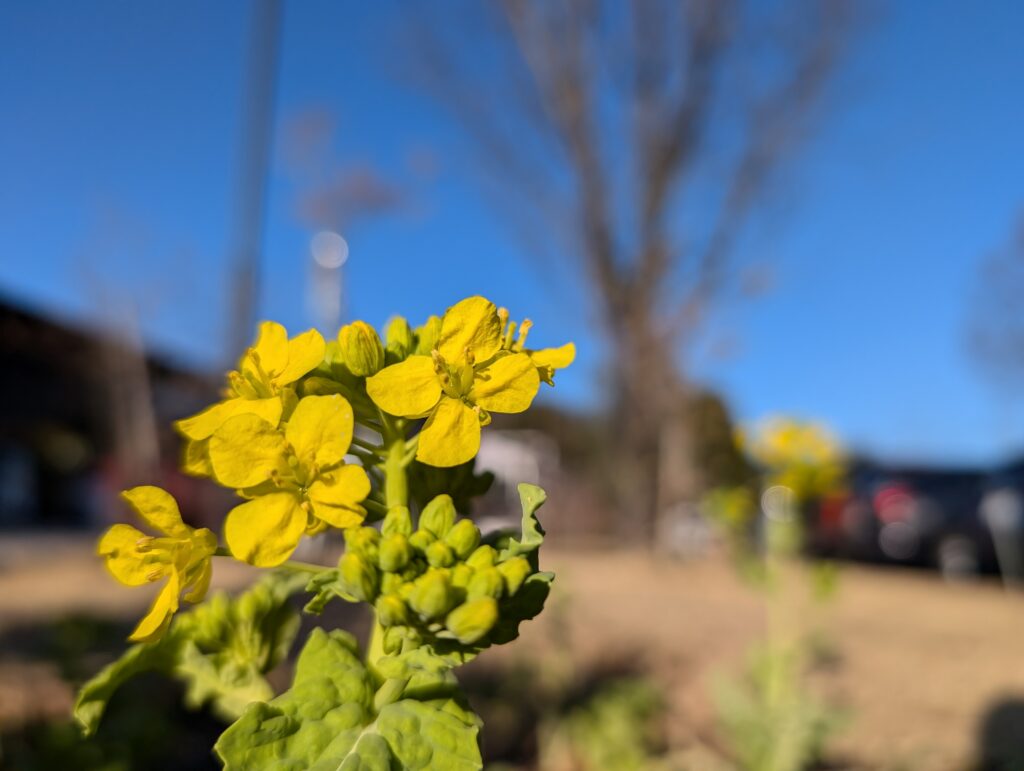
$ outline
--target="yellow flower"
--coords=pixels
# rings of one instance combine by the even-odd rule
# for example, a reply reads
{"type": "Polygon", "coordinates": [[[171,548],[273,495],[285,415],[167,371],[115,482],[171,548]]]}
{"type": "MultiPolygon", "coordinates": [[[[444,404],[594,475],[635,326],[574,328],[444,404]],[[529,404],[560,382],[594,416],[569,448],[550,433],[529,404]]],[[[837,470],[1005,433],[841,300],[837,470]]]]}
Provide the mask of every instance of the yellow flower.
{"type": "Polygon", "coordinates": [[[803,500],[827,494],[841,488],[844,472],[843,456],[838,443],[824,427],[783,417],[773,417],[763,421],[755,435],[741,434],[737,436],[739,445],[745,448],[756,461],[767,470],[767,483],[791,488],[798,499],[803,500]]]}
{"type": "Polygon", "coordinates": [[[502,324],[495,306],[484,298],[476,296],[463,300],[447,310],[441,322],[437,343],[430,356],[412,355],[404,361],[385,368],[367,380],[367,392],[379,408],[393,415],[411,418],[428,418],[419,436],[416,459],[439,468],[454,466],[472,459],[479,449],[482,426],[490,422],[489,412],[519,413],[529,407],[539,388],[538,370],[528,354],[502,350],[502,324]]]}
{"type": "Polygon", "coordinates": [[[345,528],[360,524],[367,513],[360,503],[370,492],[370,479],[361,467],[343,463],[353,434],[353,408],[341,395],[307,396],[299,401],[282,432],[277,426],[252,413],[233,416],[215,431],[208,446],[214,479],[227,486],[238,488],[249,500],[230,511],[225,522],[225,539],[234,557],[260,567],[276,566],[289,558],[304,533],[313,534],[330,526],[345,528]]]}
{"type": "Polygon", "coordinates": [[[120,582],[129,586],[138,586],[167,578],[167,582],[158,594],[149,611],[128,638],[133,641],[150,641],[158,638],[163,634],[179,604],[179,595],[184,592],[184,599],[191,603],[199,602],[206,595],[212,572],[211,559],[217,547],[216,536],[206,528],[194,529],[184,524],[174,498],[164,490],[151,486],[140,486],[123,492],[122,496],[148,525],[163,533],[163,537],[150,536],[127,524],[113,525],[100,539],[96,552],[105,559],[108,570],[120,582]]]}
{"type": "Polygon", "coordinates": [[[188,440],[185,451],[184,467],[187,472],[204,476],[211,474],[207,452],[208,441],[215,431],[229,419],[241,414],[254,414],[276,426],[280,421],[285,410],[287,396],[293,395],[283,390],[323,362],[326,346],[320,333],[311,329],[288,340],[286,328],[275,322],[266,321],[261,323],[255,344],[248,349],[240,360],[238,370],[230,372],[224,400],[214,404],[196,415],[177,421],[175,427],[188,440]]]}
{"type": "Polygon", "coordinates": [[[509,321],[507,309],[502,308],[497,310],[502,326],[502,349],[514,352],[523,352],[529,356],[537,368],[540,379],[549,385],[554,386],[553,376],[556,370],[568,367],[575,359],[575,345],[571,342],[557,348],[549,348],[536,350],[525,347],[528,334],[532,326],[532,322],[526,318],[518,327],[519,335],[515,337],[517,322],[509,321]]]}

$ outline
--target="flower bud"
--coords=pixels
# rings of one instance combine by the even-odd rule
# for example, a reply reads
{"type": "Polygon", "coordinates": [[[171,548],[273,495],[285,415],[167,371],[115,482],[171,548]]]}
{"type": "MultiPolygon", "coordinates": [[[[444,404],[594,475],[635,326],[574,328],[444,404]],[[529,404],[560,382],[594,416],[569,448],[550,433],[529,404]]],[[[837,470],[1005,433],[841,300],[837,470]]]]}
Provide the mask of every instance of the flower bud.
{"type": "Polygon", "coordinates": [[[499,570],[493,567],[488,567],[475,572],[466,588],[468,597],[472,598],[481,597],[490,597],[494,599],[500,599],[505,589],[504,579],[499,570]]]}
{"type": "Polygon", "coordinates": [[[344,536],[347,551],[356,553],[371,563],[377,563],[378,557],[380,534],[375,528],[367,526],[353,527],[345,529],[344,536]]]}
{"type": "Polygon", "coordinates": [[[485,544],[476,548],[466,561],[467,564],[476,569],[493,566],[497,560],[497,553],[493,547],[485,544]]]}
{"type": "Polygon", "coordinates": [[[405,568],[412,556],[412,551],[407,538],[403,535],[395,533],[384,537],[380,542],[379,551],[379,565],[381,570],[387,573],[396,573],[405,568]]]}
{"type": "Polygon", "coordinates": [[[460,559],[465,559],[476,549],[479,544],[481,536],[480,531],[470,519],[464,519],[457,522],[445,536],[444,540],[455,552],[460,559]]]}
{"type": "Polygon", "coordinates": [[[403,578],[399,574],[385,572],[381,577],[380,584],[380,592],[383,594],[400,594],[402,588],[405,582],[403,578]]]}
{"type": "Polygon", "coordinates": [[[419,524],[420,528],[429,531],[437,538],[443,538],[453,527],[456,515],[454,504],[451,497],[445,493],[437,496],[425,506],[420,516],[419,524]]]}
{"type": "Polygon", "coordinates": [[[384,536],[395,534],[400,534],[407,537],[411,535],[413,531],[411,517],[408,508],[404,506],[395,506],[390,508],[382,523],[382,532],[384,536]]]}
{"type": "Polygon", "coordinates": [[[429,356],[431,352],[436,346],[440,334],[442,322],[440,317],[431,315],[424,324],[415,330],[417,340],[415,352],[416,354],[429,356]]]}
{"type": "Polygon", "coordinates": [[[451,582],[453,587],[461,589],[465,589],[469,584],[474,574],[474,570],[464,563],[458,563],[452,568],[451,575],[451,582]]]}
{"type": "Polygon", "coordinates": [[[398,597],[394,595],[381,595],[377,600],[375,604],[375,608],[379,622],[383,626],[388,627],[407,623],[408,617],[407,609],[405,603],[398,597]]]}
{"type": "Polygon", "coordinates": [[[449,610],[452,600],[452,593],[449,576],[445,570],[431,569],[414,582],[414,587],[409,597],[409,604],[423,620],[428,621],[441,617],[449,610]]]}
{"type": "Polygon", "coordinates": [[[340,352],[345,365],[351,373],[363,378],[374,374],[384,367],[385,359],[384,349],[379,337],[373,327],[362,321],[356,321],[341,328],[338,333],[338,340],[340,352]]]}
{"type": "Polygon", "coordinates": [[[418,552],[425,554],[427,549],[436,539],[432,533],[426,530],[417,530],[408,539],[411,547],[418,552]]]}
{"type": "Polygon", "coordinates": [[[377,592],[377,571],[369,562],[356,552],[346,552],[339,562],[339,569],[342,586],[345,592],[362,601],[372,602],[377,592]]]}
{"type": "Polygon", "coordinates": [[[428,562],[432,567],[443,568],[451,567],[455,562],[455,555],[451,547],[443,541],[435,541],[426,549],[426,557],[428,562]]]}
{"type": "Polygon", "coordinates": [[[412,353],[415,347],[415,336],[407,320],[400,316],[395,316],[388,323],[385,336],[386,342],[386,360],[390,363],[403,361],[412,353]]]}
{"type": "Polygon", "coordinates": [[[529,563],[524,557],[519,556],[509,559],[497,566],[498,570],[504,578],[506,589],[509,596],[513,596],[518,590],[527,577],[532,573],[532,569],[529,563]]]}
{"type": "Polygon", "coordinates": [[[446,626],[462,644],[471,644],[476,642],[486,635],[493,627],[498,619],[498,609],[497,602],[491,597],[481,597],[466,602],[449,613],[445,621],[446,626]]]}

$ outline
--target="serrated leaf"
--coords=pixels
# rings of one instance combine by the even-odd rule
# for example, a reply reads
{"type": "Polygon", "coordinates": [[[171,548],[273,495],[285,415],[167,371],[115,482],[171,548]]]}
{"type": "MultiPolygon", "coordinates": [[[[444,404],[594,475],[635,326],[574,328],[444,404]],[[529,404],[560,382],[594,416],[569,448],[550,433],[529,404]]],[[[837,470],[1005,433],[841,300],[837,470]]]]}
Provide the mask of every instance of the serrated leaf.
{"type": "Polygon", "coordinates": [[[135,645],[84,685],[79,693],[73,714],[85,734],[90,735],[96,730],[107,703],[119,687],[130,678],[145,671],[157,671],[185,681],[187,705],[197,707],[209,702],[216,714],[226,720],[234,720],[250,701],[269,698],[273,694],[263,676],[287,655],[299,626],[298,614],[288,605],[288,597],[303,586],[304,581],[273,573],[234,599],[219,593],[191,612],[178,615],[163,639],[152,643],[135,645]]]}
{"type": "Polygon", "coordinates": [[[82,687],[79,692],[73,710],[73,716],[85,736],[91,736],[97,728],[107,704],[119,687],[133,677],[147,671],[168,671],[178,655],[183,640],[172,631],[155,643],[133,645],[117,660],[108,665],[82,687]]]}
{"type": "Polygon", "coordinates": [[[396,672],[435,681],[435,687],[425,689],[431,698],[419,700],[406,696],[374,712],[375,679],[359,658],[354,639],[346,632],[314,629],[297,662],[293,688],[269,702],[249,705],[239,720],[223,733],[214,748],[228,771],[271,769],[278,771],[355,771],[391,771],[395,769],[445,769],[467,771],[483,768],[477,743],[478,721],[462,704],[455,690],[446,686],[449,672],[424,653],[403,661],[395,657],[386,665],[396,672]]]}
{"type": "Polygon", "coordinates": [[[536,570],[535,553],[543,543],[545,532],[536,516],[536,511],[546,502],[546,492],[538,486],[521,482],[518,486],[523,513],[521,524],[521,539],[510,538],[499,548],[499,562],[517,556],[529,556],[536,570]]]}

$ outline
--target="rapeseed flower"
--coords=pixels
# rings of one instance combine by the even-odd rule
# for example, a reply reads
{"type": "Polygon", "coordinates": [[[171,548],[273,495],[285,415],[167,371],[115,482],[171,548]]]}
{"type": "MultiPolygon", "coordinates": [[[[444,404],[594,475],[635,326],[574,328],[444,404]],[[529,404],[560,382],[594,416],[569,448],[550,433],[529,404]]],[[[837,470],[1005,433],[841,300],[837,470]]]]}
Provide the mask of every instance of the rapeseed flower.
{"type": "Polygon", "coordinates": [[[490,412],[519,413],[529,407],[539,388],[538,368],[527,353],[502,350],[503,326],[495,305],[482,297],[475,296],[463,300],[447,310],[441,321],[436,343],[430,355],[413,355],[401,362],[385,368],[367,380],[367,393],[382,410],[393,415],[409,418],[427,418],[418,439],[416,458],[430,465],[449,468],[472,459],[480,448],[481,426],[490,422],[490,412]]]}
{"type": "Polygon", "coordinates": [[[518,327],[518,336],[516,336],[517,322],[509,320],[508,310],[501,308],[498,313],[502,328],[502,349],[514,352],[521,352],[527,354],[537,368],[540,379],[549,385],[554,386],[554,374],[556,370],[565,368],[573,363],[575,356],[575,345],[571,342],[557,348],[535,349],[526,348],[527,337],[533,322],[526,318],[518,327]]]}
{"type": "Polygon", "coordinates": [[[151,486],[140,486],[123,492],[122,496],[147,525],[165,534],[159,537],[150,536],[127,524],[115,524],[100,539],[96,552],[105,559],[108,570],[121,584],[137,586],[167,578],[166,582],[156,597],[149,611],[132,632],[128,639],[142,642],[157,639],[162,635],[179,606],[179,595],[184,592],[183,600],[192,603],[201,602],[208,589],[212,572],[211,559],[217,547],[216,537],[208,528],[194,529],[184,524],[174,498],[164,490],[151,486]]]}
{"type": "Polygon", "coordinates": [[[207,452],[208,440],[218,428],[231,418],[243,414],[253,414],[274,425],[278,425],[295,396],[289,386],[318,366],[324,360],[326,344],[319,332],[311,329],[290,339],[284,326],[275,322],[266,321],[261,323],[256,341],[242,356],[237,370],[230,372],[224,399],[195,415],[175,422],[176,429],[188,440],[184,457],[184,469],[190,473],[207,476],[211,473],[207,452]]]}
{"type": "Polygon", "coordinates": [[[232,509],[225,521],[225,539],[234,557],[260,567],[276,566],[289,558],[304,533],[313,534],[331,526],[345,529],[362,523],[367,511],[359,504],[370,493],[370,481],[362,467],[343,463],[353,435],[353,413],[351,405],[341,395],[307,396],[298,402],[283,430],[254,413],[235,415],[218,428],[209,440],[209,454],[214,478],[223,485],[237,488],[248,501],[232,509]]]}

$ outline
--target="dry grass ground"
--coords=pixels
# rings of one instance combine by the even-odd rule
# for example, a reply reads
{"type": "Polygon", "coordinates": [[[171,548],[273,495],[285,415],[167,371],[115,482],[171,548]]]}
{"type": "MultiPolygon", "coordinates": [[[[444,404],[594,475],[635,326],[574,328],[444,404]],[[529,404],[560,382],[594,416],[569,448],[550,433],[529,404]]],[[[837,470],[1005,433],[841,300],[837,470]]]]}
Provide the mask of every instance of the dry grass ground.
{"type": "MultiPolygon", "coordinates": [[[[831,745],[835,757],[856,768],[949,771],[969,768],[976,753],[980,725],[987,712],[1002,700],[1024,698],[1024,596],[1006,594],[995,584],[948,585],[932,574],[849,566],[842,567],[839,591],[824,620],[835,651],[835,665],[816,676],[816,686],[850,710],[850,722],[831,745]]],[[[545,555],[545,567],[558,572],[557,590],[547,613],[524,629],[523,639],[499,655],[520,658],[554,645],[570,652],[579,663],[640,653],[667,696],[671,709],[668,722],[673,740],[680,745],[714,741],[710,686],[718,673],[737,672],[749,647],[763,631],[764,611],[760,598],[738,579],[728,564],[715,558],[682,563],[635,552],[554,552],[545,555]]],[[[30,556],[40,544],[22,547],[10,541],[0,544],[0,637],[7,631],[73,613],[130,616],[145,606],[145,591],[123,589],[107,578],[84,540],[47,544],[45,563],[30,556]]],[[[43,665],[0,649],[0,727],[67,709],[71,692],[43,665]]],[[[249,579],[245,567],[218,571],[218,584],[237,587],[249,579]]]]}

